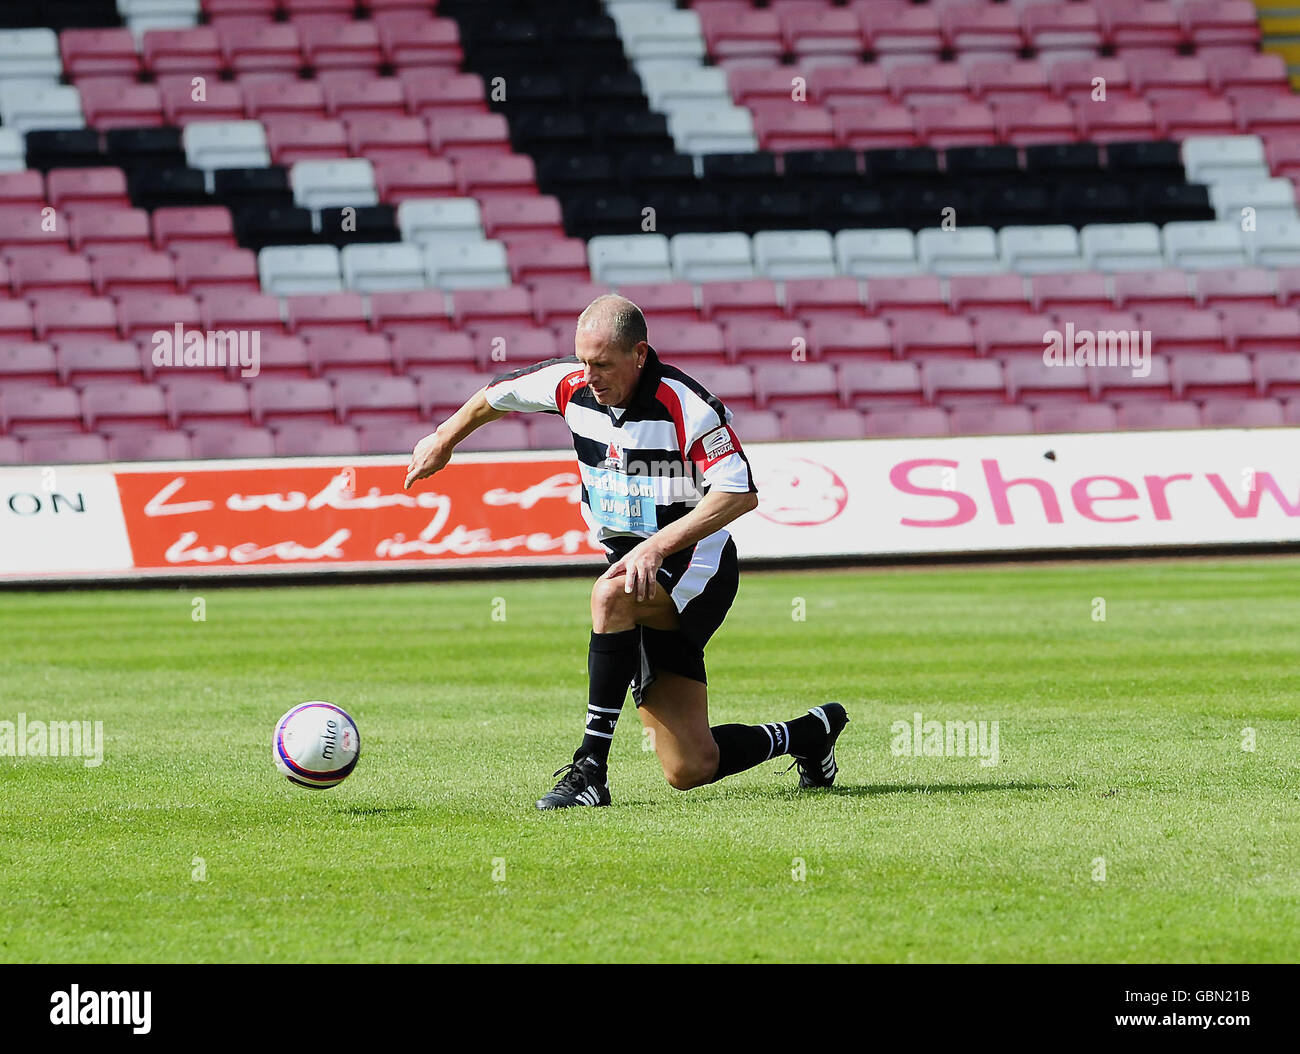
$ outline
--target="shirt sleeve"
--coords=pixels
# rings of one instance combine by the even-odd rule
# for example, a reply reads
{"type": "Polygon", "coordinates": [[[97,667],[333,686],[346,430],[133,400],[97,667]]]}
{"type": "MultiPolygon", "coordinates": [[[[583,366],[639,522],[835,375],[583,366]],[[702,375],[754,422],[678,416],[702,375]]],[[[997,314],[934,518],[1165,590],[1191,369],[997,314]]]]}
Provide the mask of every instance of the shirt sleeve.
{"type": "Polygon", "coordinates": [[[749,464],[737,435],[731,425],[733,415],[730,409],[723,408],[723,414],[719,415],[718,410],[692,392],[687,394],[682,403],[685,432],[685,454],[701,474],[708,489],[732,493],[757,492],[749,464]]]}
{"type": "Polygon", "coordinates": [[[581,383],[583,368],[574,356],[549,360],[515,371],[497,376],[485,389],[486,400],[495,409],[509,411],[562,413],[573,389],[581,383]]]}

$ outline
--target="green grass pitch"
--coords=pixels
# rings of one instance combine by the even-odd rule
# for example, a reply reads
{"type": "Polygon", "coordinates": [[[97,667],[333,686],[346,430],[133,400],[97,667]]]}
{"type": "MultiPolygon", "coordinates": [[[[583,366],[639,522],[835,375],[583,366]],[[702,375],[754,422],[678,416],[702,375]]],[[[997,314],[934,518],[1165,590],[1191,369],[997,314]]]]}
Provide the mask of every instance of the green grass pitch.
{"type": "Polygon", "coordinates": [[[532,805],[577,743],[584,717],[589,578],[270,588],[175,587],[148,591],[0,593],[0,719],[103,721],[104,763],[92,769],[76,758],[0,758],[0,961],[73,961],[1277,961],[1300,957],[1300,728],[1297,724],[1300,560],[1285,558],[742,574],[740,598],[708,651],[714,723],[793,718],[815,702],[839,699],[850,709],[834,790],[802,793],[778,762],[685,794],[667,787],[629,701],[613,748],[613,808],[539,815],[532,805]],[[269,739],[275,719],[296,701],[336,701],[359,721],[364,755],[350,780],[329,792],[295,789],[273,770],[269,739]],[[891,724],[922,719],[999,722],[999,761],[895,754],[891,724]]]}

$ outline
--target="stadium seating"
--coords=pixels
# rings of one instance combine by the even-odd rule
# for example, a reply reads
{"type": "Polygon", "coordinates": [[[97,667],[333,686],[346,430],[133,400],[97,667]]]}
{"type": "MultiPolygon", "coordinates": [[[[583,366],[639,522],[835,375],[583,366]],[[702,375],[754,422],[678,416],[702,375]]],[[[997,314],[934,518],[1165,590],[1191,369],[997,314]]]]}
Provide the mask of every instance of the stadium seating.
{"type": "MultiPolygon", "coordinates": [[[[1153,427],[1265,427],[1287,420],[1284,400],[1295,396],[1300,272],[1298,105],[1280,56],[1261,51],[1255,18],[1238,3],[786,3],[510,2],[496,15],[469,5],[204,2],[202,25],[195,5],[104,5],[104,14],[22,27],[0,49],[0,374],[6,390],[50,389],[30,406],[7,394],[0,405],[0,455],[36,460],[405,450],[472,382],[500,367],[491,339],[505,339],[510,362],[565,353],[583,300],[613,287],[644,306],[660,354],[702,374],[738,410],[741,438],[828,438],[1153,427]],[[249,379],[227,365],[193,389],[149,360],[151,337],[176,326],[257,331],[264,375],[249,379]],[[1044,367],[1044,336],[1069,324],[1150,332],[1152,373],[1044,367]]],[[[529,420],[481,442],[565,446],[553,423],[529,420]]]]}

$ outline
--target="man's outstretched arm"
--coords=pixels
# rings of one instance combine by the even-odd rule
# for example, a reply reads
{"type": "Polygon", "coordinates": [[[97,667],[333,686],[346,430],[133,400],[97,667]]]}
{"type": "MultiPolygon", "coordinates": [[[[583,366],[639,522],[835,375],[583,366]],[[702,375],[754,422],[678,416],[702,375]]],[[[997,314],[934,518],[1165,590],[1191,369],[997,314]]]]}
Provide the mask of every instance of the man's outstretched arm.
{"type": "Polygon", "coordinates": [[[431,476],[446,466],[456,446],[478,428],[487,423],[505,416],[508,411],[495,409],[488,403],[484,390],[480,390],[473,395],[459,410],[436,428],[434,432],[419,441],[413,451],[403,489],[409,489],[414,482],[431,476]]]}

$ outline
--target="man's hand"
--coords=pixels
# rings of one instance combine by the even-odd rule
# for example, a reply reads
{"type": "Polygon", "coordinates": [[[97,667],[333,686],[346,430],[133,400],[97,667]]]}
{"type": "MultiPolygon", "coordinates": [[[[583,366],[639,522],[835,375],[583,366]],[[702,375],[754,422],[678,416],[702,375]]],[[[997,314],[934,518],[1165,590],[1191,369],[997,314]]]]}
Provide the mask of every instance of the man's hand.
{"type": "Polygon", "coordinates": [[[625,593],[635,592],[638,601],[653,599],[657,593],[657,573],[663,562],[664,554],[653,537],[643,541],[612,565],[601,578],[612,579],[625,574],[625,593]]]}
{"type": "Polygon", "coordinates": [[[441,426],[437,430],[419,441],[414,448],[408,468],[404,489],[409,489],[414,482],[429,477],[444,468],[449,461],[454,448],[444,437],[441,426]]]}

